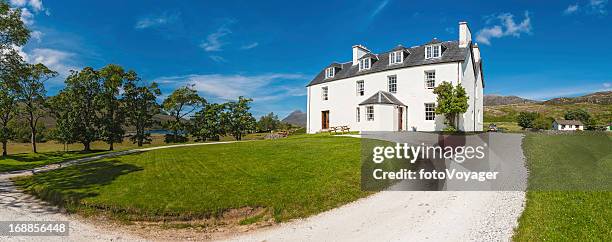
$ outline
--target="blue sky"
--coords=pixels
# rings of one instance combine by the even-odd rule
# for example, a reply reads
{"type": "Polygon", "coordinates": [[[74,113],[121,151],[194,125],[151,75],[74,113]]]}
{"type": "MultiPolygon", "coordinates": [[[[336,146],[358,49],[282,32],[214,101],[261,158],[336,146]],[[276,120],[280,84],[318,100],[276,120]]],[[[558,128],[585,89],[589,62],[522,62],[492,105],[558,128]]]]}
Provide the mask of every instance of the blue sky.
{"type": "Polygon", "coordinates": [[[306,110],[306,84],[324,67],[334,61],[348,61],[351,57],[351,45],[361,44],[376,52],[386,51],[399,44],[410,46],[422,44],[435,37],[442,40],[458,39],[458,21],[467,21],[474,37],[480,46],[485,66],[485,93],[521,96],[540,100],[560,96],[573,96],[596,91],[611,90],[612,80],[612,51],[608,43],[612,38],[610,7],[607,0],[498,2],[494,1],[437,1],[433,3],[386,0],[380,1],[256,1],[72,1],[10,0],[12,6],[24,9],[23,19],[33,31],[32,38],[22,50],[28,61],[43,63],[61,73],[60,77],[46,83],[49,95],[53,95],[63,87],[63,77],[71,70],[89,66],[99,68],[111,62],[135,70],[146,80],[159,82],[165,96],[178,86],[194,84],[202,96],[213,102],[222,102],[242,95],[254,98],[253,111],[256,116],[273,111],[281,117],[296,109],[306,110]]]}

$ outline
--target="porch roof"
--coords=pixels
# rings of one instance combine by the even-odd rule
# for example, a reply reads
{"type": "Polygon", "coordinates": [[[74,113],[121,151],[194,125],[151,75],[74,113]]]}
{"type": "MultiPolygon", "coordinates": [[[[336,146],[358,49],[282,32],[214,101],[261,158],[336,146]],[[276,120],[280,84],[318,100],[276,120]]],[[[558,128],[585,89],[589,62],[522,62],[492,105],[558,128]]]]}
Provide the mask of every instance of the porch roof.
{"type": "Polygon", "coordinates": [[[395,105],[406,106],[400,101],[391,93],[384,91],[379,91],[373,95],[362,102],[358,105],[380,104],[391,104],[395,105]]]}

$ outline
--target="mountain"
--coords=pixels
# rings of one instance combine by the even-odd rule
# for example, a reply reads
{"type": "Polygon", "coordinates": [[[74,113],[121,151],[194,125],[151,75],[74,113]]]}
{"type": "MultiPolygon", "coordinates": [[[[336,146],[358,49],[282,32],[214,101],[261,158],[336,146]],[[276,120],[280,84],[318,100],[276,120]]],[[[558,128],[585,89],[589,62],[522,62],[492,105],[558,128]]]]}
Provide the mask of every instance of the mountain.
{"type": "Polygon", "coordinates": [[[563,97],[551,99],[543,103],[545,104],[553,104],[557,105],[564,104],[587,103],[600,104],[612,104],[612,91],[605,91],[601,92],[597,92],[577,97],[563,97]]]}
{"type": "Polygon", "coordinates": [[[500,105],[515,104],[536,103],[536,101],[522,98],[517,96],[511,96],[491,95],[484,95],[484,106],[493,106],[500,105]]]}
{"type": "Polygon", "coordinates": [[[281,121],[287,123],[301,127],[306,127],[306,122],[307,114],[303,112],[300,110],[295,110],[281,121]]]}

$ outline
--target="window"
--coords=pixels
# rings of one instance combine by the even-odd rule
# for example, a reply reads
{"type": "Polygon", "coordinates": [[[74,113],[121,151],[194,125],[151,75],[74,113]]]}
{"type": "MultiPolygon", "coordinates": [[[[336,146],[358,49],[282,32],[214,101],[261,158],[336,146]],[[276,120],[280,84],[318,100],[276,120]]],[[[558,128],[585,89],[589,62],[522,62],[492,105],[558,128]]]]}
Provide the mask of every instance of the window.
{"type": "Polygon", "coordinates": [[[435,88],[435,71],[426,71],[425,74],[425,86],[427,89],[431,89],[435,88]]]}
{"type": "Polygon", "coordinates": [[[322,87],[322,99],[324,100],[328,100],[328,87],[322,87]]]}
{"type": "Polygon", "coordinates": [[[433,103],[425,103],[425,120],[435,120],[435,104],[433,103]]]}
{"type": "Polygon", "coordinates": [[[335,68],[333,67],[329,67],[331,68],[327,68],[325,72],[325,78],[333,78],[335,74],[335,68]]]}
{"type": "Polygon", "coordinates": [[[366,109],[366,113],[367,121],[374,121],[374,107],[372,106],[367,106],[366,109]]]}
{"type": "Polygon", "coordinates": [[[561,129],[565,129],[565,125],[561,125],[561,129]]]}
{"type": "Polygon", "coordinates": [[[359,122],[360,122],[360,109],[358,106],[356,109],[356,121],[359,122]]]}
{"type": "Polygon", "coordinates": [[[390,64],[395,64],[402,63],[403,61],[403,52],[401,51],[398,51],[390,53],[390,64]]]}
{"type": "Polygon", "coordinates": [[[365,58],[360,60],[359,61],[359,68],[360,72],[361,70],[365,70],[370,69],[371,59],[372,58],[365,58]]]}
{"type": "Polygon", "coordinates": [[[579,127],[579,125],[575,125],[575,128],[578,129],[579,127]]]}
{"type": "Polygon", "coordinates": [[[440,57],[441,53],[441,46],[439,45],[428,45],[430,46],[426,46],[425,57],[427,59],[440,57]]]}
{"type": "Polygon", "coordinates": [[[395,75],[391,75],[393,76],[388,76],[388,92],[395,93],[397,92],[397,76],[395,75]]]}
{"type": "Polygon", "coordinates": [[[357,96],[364,96],[364,81],[362,80],[356,82],[356,90],[357,96]]]}

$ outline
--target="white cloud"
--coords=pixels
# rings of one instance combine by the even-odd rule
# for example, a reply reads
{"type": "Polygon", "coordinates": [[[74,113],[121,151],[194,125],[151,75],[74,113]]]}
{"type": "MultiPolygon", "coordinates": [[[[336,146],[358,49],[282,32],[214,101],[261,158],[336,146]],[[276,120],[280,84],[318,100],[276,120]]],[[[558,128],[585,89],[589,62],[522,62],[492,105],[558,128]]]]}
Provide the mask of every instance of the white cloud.
{"type": "Polygon", "coordinates": [[[224,25],[218,29],[214,32],[208,35],[205,42],[201,43],[200,46],[202,48],[206,51],[209,52],[216,51],[220,51],[222,50],[222,46],[227,44],[220,39],[223,38],[223,37],[232,33],[230,29],[229,29],[224,25]]]}
{"type": "Polygon", "coordinates": [[[481,43],[489,45],[491,44],[491,38],[499,38],[507,36],[518,37],[523,33],[527,34],[531,34],[532,27],[529,12],[525,11],[524,18],[520,23],[517,24],[514,19],[514,15],[507,13],[496,15],[486,20],[486,23],[492,23],[498,20],[498,24],[481,29],[477,34],[476,40],[481,43]]]}
{"type": "Polygon", "coordinates": [[[389,2],[389,0],[385,0],[381,2],[380,3],[380,4],[376,7],[372,13],[371,12],[370,18],[373,18],[381,12],[386,6],[389,2]]]}
{"type": "Polygon", "coordinates": [[[74,64],[74,59],[75,55],[72,53],[55,49],[43,48],[37,48],[27,52],[22,52],[19,54],[23,53],[24,60],[30,63],[42,63],[50,69],[55,71],[59,73],[58,79],[62,80],[70,74],[70,70],[76,70],[81,69],[74,64]]]}
{"type": "Polygon", "coordinates": [[[40,31],[35,30],[30,33],[31,38],[35,40],[39,43],[40,43],[44,34],[40,31]]]}
{"type": "Polygon", "coordinates": [[[601,15],[607,15],[607,10],[606,6],[608,2],[608,0],[590,0],[588,4],[587,5],[589,11],[588,12],[592,14],[601,15]]]}
{"type": "Polygon", "coordinates": [[[137,29],[143,29],[161,26],[164,25],[176,22],[180,17],[179,13],[171,13],[165,12],[159,15],[143,17],[136,22],[135,27],[137,29]]]}
{"type": "Polygon", "coordinates": [[[10,5],[17,7],[24,7],[28,6],[32,8],[35,12],[38,12],[45,9],[43,5],[42,0],[10,0],[10,5]]]}
{"type": "Polygon", "coordinates": [[[253,42],[253,43],[246,45],[242,46],[241,49],[246,50],[254,48],[258,46],[260,44],[257,42],[253,42]]]}
{"type": "Polygon", "coordinates": [[[606,83],[608,82],[604,83],[603,84],[604,88],[611,88],[612,87],[612,83],[606,83]]]}
{"type": "Polygon", "coordinates": [[[212,55],[208,57],[211,58],[213,61],[221,63],[226,62],[227,62],[227,60],[221,56],[216,55],[212,55]]]}
{"type": "Polygon", "coordinates": [[[574,13],[578,11],[579,10],[579,6],[576,2],[576,4],[569,5],[563,12],[564,14],[569,15],[574,13]]]}
{"type": "Polygon", "coordinates": [[[21,15],[20,17],[22,22],[27,25],[32,25],[34,22],[34,14],[26,8],[22,8],[21,11],[21,15]]]}
{"type": "Polygon", "coordinates": [[[304,75],[300,74],[272,73],[273,74],[251,75],[235,75],[213,74],[202,75],[196,74],[180,76],[166,77],[162,77],[155,79],[159,83],[163,83],[169,85],[174,84],[178,86],[193,85],[198,91],[216,99],[225,100],[234,100],[240,96],[244,96],[252,98],[256,101],[263,102],[267,101],[280,100],[287,97],[296,96],[305,96],[305,91],[304,84],[308,77],[304,75]]]}

